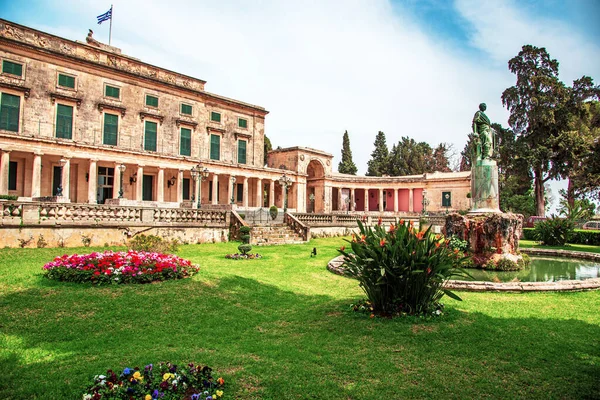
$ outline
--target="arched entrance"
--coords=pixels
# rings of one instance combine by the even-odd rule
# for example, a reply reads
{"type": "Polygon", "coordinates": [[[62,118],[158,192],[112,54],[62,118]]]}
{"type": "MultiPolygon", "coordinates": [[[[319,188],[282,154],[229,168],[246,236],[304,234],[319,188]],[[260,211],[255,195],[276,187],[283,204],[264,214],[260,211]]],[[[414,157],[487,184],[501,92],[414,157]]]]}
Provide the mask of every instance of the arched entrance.
{"type": "Polygon", "coordinates": [[[323,165],[318,159],[312,159],[307,166],[307,187],[306,196],[307,212],[318,213],[325,213],[324,201],[325,197],[324,186],[324,180],[325,174],[323,165]]]}

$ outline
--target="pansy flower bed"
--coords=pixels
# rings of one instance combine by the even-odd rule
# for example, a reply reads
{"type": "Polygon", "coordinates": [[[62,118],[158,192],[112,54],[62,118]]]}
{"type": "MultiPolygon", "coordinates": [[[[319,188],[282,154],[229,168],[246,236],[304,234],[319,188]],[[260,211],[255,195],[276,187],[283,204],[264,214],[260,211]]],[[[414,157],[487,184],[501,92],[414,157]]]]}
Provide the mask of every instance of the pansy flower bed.
{"type": "Polygon", "coordinates": [[[83,395],[83,400],[105,400],[109,399],[146,400],[218,400],[224,396],[224,380],[221,376],[215,380],[210,367],[191,364],[181,368],[174,364],[161,362],[157,365],[150,364],[145,366],[143,370],[139,368],[124,368],[121,373],[108,370],[105,375],[95,375],[93,384],[89,386],[83,395]]]}
{"type": "Polygon", "coordinates": [[[94,284],[112,284],[147,283],[166,280],[187,278],[199,272],[199,266],[193,264],[189,261],[171,254],[165,254],[130,250],[125,252],[106,251],[80,255],[82,254],[65,255],[57,257],[43,267],[45,276],[50,279],[73,282],[90,282],[94,284]]]}
{"type": "Polygon", "coordinates": [[[239,260],[242,259],[259,259],[263,257],[261,255],[257,253],[253,254],[254,253],[250,253],[242,254],[236,253],[234,254],[226,254],[225,257],[227,259],[239,260]]]}

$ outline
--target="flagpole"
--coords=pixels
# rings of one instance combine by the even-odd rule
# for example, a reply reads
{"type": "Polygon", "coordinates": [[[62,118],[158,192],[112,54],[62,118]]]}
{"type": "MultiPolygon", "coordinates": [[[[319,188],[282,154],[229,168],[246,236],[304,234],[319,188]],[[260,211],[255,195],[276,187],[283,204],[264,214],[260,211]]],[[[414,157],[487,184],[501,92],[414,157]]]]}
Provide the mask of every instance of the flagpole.
{"type": "Polygon", "coordinates": [[[109,35],[109,47],[111,44],[112,29],[113,13],[113,6],[111,3],[111,16],[110,20],[109,35]]]}

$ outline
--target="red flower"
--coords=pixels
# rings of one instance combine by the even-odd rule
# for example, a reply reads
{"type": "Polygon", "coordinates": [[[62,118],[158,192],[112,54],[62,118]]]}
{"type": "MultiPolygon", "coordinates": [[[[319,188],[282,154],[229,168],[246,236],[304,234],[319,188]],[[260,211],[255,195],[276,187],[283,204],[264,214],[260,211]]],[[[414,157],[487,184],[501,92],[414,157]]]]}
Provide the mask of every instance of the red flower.
{"type": "Polygon", "coordinates": [[[221,377],[220,376],[217,380],[217,382],[219,385],[223,385],[224,383],[224,379],[221,377]]]}
{"type": "Polygon", "coordinates": [[[389,231],[390,233],[394,232],[397,228],[397,226],[392,223],[390,226],[389,231]]]}
{"type": "Polygon", "coordinates": [[[380,246],[383,247],[385,246],[386,242],[386,240],[385,239],[381,239],[380,242],[380,246]]]}
{"type": "Polygon", "coordinates": [[[341,246],[341,248],[339,250],[343,252],[344,250],[345,252],[345,246],[341,246]]]}
{"type": "Polygon", "coordinates": [[[378,225],[382,225],[382,219],[380,216],[378,219],[378,225]]]}
{"type": "Polygon", "coordinates": [[[94,275],[99,276],[101,273],[98,271],[96,271],[95,270],[94,275]]]}

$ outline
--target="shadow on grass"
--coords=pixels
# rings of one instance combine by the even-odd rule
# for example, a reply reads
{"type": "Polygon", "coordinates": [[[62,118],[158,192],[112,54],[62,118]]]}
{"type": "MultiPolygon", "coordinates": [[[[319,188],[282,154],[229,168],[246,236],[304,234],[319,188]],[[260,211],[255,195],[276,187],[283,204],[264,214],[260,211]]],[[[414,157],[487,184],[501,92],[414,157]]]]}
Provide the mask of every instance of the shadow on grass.
{"type": "Polygon", "coordinates": [[[344,399],[449,398],[592,398],[600,396],[597,377],[600,370],[600,327],[577,320],[560,320],[533,318],[495,318],[480,312],[468,313],[450,307],[445,318],[427,321],[412,318],[395,320],[373,319],[349,311],[347,301],[325,295],[301,295],[238,276],[228,276],[205,284],[194,279],[147,285],[92,287],[42,281],[40,286],[0,297],[0,328],[2,344],[0,348],[0,398],[20,399],[43,398],[79,398],[92,377],[110,368],[117,369],[170,360],[180,364],[191,361],[210,365],[227,380],[227,398],[313,398],[344,399]]]}

